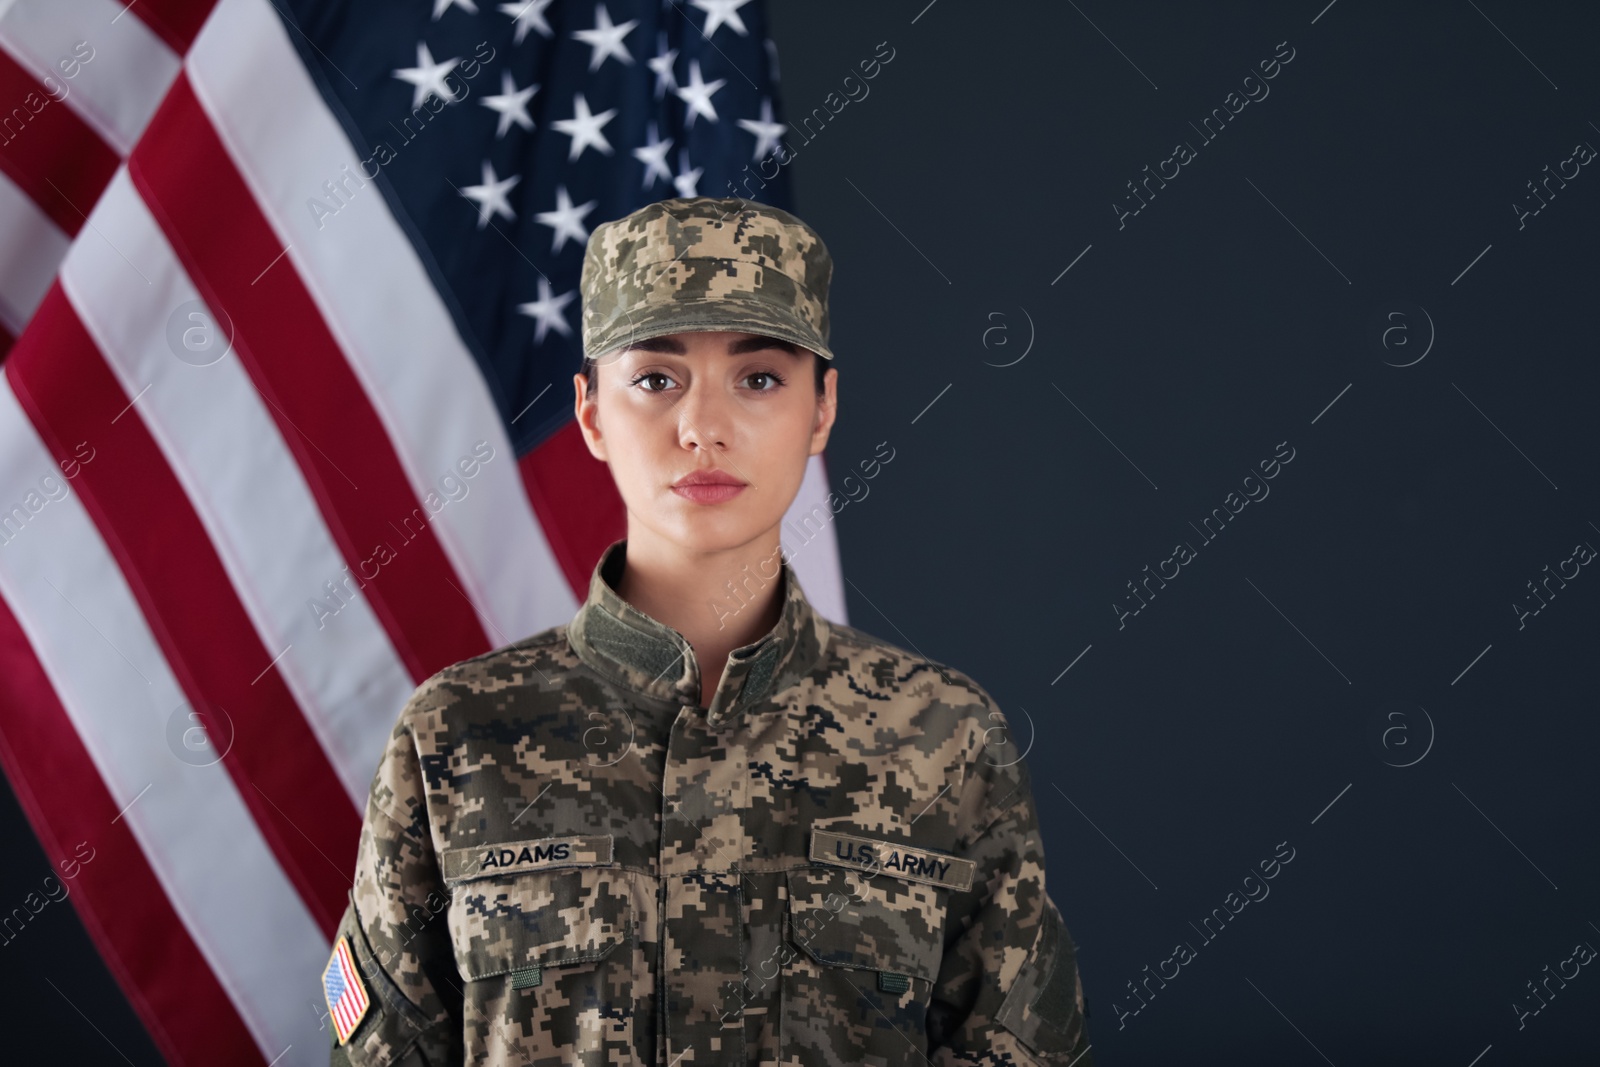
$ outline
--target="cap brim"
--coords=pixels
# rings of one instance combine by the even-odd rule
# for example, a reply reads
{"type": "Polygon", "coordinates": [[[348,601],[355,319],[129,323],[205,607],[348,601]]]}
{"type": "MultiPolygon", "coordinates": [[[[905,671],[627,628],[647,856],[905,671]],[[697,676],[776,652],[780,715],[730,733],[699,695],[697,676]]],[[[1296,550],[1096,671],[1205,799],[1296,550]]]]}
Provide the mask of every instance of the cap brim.
{"type": "Polygon", "coordinates": [[[793,282],[769,267],[761,267],[766,284],[760,292],[726,285],[737,278],[736,270],[747,265],[720,261],[684,260],[674,264],[672,273],[689,272],[687,285],[680,276],[673,287],[640,285],[634,277],[646,277],[657,283],[664,273],[659,266],[645,267],[618,281],[613,292],[645,292],[649,295],[624,307],[613,304],[610,308],[586,309],[584,348],[586,356],[597,359],[645,339],[680,332],[709,331],[744,332],[768,336],[793,343],[831,361],[834,354],[801,308],[812,299],[803,289],[785,293],[784,283],[793,288],[793,282]],[[598,325],[592,320],[605,316],[598,325]]]}

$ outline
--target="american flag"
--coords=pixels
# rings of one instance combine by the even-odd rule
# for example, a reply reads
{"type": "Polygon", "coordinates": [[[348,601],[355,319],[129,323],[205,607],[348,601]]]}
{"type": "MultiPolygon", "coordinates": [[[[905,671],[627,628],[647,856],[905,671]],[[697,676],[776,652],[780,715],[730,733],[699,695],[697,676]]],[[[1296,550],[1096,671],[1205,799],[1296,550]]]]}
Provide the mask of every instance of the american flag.
{"type": "MultiPolygon", "coordinates": [[[[326,1064],[331,1037],[320,977],[351,880],[364,799],[386,737],[412,688],[438,669],[572,618],[602,548],[626,529],[609,471],[588,454],[571,419],[571,375],[579,366],[577,282],[586,236],[595,225],[665,196],[740,195],[789,208],[776,54],[759,0],[0,0],[0,416],[0,760],[49,857],[85,856],[70,896],[110,970],[172,1064],[326,1064]]],[[[822,457],[814,457],[783,536],[808,595],[824,615],[846,622],[822,457]]]]}
{"type": "Polygon", "coordinates": [[[346,1043],[364,1015],[370,1003],[363,982],[359,976],[346,937],[337,939],[323,974],[325,998],[340,1044],[346,1043]]]}

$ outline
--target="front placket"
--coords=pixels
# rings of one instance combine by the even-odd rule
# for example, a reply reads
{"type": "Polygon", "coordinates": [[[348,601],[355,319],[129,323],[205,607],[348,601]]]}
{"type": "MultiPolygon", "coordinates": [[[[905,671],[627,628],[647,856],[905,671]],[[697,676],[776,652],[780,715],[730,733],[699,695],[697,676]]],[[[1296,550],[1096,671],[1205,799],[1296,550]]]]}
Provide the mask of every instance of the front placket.
{"type": "Polygon", "coordinates": [[[663,927],[663,1064],[746,1064],[744,1003],[739,993],[747,955],[746,898],[756,884],[743,872],[751,856],[747,734],[738,701],[753,660],[731,656],[709,708],[683,704],[670,731],[664,765],[660,869],[664,888],[663,927]]]}
{"type": "MultiPolygon", "coordinates": [[[[700,675],[693,650],[681,633],[636,610],[615,592],[625,561],[626,541],[616,541],[604,552],[591,577],[589,596],[567,630],[576,655],[610,684],[677,707],[665,736],[659,792],[661,832],[657,868],[659,875],[654,1045],[657,1062],[665,1065],[746,1063],[772,1043],[779,1000],[771,969],[782,959],[783,868],[778,857],[760,854],[761,826],[776,817],[769,788],[761,786],[759,810],[752,810],[751,716],[770,713],[778,691],[808,670],[829,640],[825,621],[812,610],[788,564],[781,569],[782,617],[765,637],[731,652],[709,707],[699,707],[700,675]]],[[[770,729],[762,735],[762,746],[774,744],[770,729]]]]}

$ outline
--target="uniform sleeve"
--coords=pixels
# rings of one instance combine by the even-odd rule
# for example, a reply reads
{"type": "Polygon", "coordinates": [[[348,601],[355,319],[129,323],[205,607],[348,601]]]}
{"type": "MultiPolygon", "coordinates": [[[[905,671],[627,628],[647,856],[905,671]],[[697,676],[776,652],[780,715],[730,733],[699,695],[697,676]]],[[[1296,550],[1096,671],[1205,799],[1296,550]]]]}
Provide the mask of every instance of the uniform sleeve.
{"type": "Polygon", "coordinates": [[[958,854],[977,864],[971,890],[949,895],[944,958],[934,987],[927,1022],[933,1065],[1092,1067],[1075,946],[1058,908],[1046,892],[1044,852],[1038,826],[1030,774],[993,703],[985,708],[980,753],[970,766],[958,800],[962,833],[958,854]]]}
{"type": "Polygon", "coordinates": [[[404,713],[394,730],[372,784],[359,841],[356,874],[348,905],[337,930],[334,949],[343,938],[358,973],[367,1005],[346,1043],[339,1043],[337,1026],[330,1017],[331,1064],[335,1067],[439,1067],[460,1062],[462,1056],[461,985],[445,920],[449,895],[441,879],[429,829],[424,788],[409,719],[404,713]]]}

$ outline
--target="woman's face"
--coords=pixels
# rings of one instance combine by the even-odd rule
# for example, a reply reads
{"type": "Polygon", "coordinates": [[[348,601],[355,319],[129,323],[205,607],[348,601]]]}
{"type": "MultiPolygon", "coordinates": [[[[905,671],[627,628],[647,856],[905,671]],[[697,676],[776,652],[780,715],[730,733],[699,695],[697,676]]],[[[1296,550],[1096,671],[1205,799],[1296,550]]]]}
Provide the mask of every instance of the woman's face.
{"type": "Polygon", "coordinates": [[[631,519],[659,537],[693,551],[717,551],[742,546],[774,532],[798,492],[809,456],[823,451],[834,419],[836,370],[827,370],[823,396],[814,391],[813,353],[787,343],[743,332],[693,331],[648,339],[599,360],[595,397],[588,400],[584,375],[575,374],[576,414],[591,453],[608,464],[631,519]],[[695,471],[727,478],[735,486],[688,489],[674,484],[695,471]]]}

